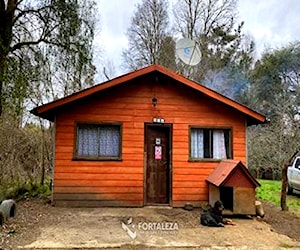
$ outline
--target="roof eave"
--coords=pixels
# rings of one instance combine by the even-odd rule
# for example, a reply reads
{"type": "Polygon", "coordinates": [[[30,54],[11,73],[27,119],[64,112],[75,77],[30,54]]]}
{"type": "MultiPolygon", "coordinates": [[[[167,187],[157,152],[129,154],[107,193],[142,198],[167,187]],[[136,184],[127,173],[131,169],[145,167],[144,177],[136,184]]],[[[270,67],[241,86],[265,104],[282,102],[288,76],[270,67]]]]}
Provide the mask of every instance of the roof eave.
{"type": "Polygon", "coordinates": [[[106,82],[102,83],[81,91],[49,103],[35,108],[31,112],[31,113],[46,119],[53,121],[54,117],[55,110],[59,107],[80,99],[91,95],[95,93],[103,90],[129,81],[146,74],[157,71],[163,74],[168,76],[174,80],[182,83],[185,85],[197,90],[205,95],[217,100],[243,113],[247,116],[247,126],[260,124],[265,122],[266,118],[262,115],[239,103],[226,97],[219,93],[206,87],[203,85],[196,82],[190,80],[185,77],[174,72],[168,70],[162,66],[158,65],[152,65],[145,68],[140,69],[118,77],[106,82]]]}

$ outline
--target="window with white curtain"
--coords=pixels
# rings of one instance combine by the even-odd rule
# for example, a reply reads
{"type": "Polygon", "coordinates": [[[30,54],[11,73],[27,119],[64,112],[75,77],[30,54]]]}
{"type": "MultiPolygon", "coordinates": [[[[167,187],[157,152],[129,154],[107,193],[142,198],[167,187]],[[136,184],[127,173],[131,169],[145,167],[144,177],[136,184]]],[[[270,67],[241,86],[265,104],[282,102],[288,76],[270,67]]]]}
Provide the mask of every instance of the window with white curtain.
{"type": "Polygon", "coordinates": [[[121,159],[121,126],[112,124],[77,124],[76,156],[77,158],[98,159],[121,159]]]}
{"type": "Polygon", "coordinates": [[[196,128],[192,127],[190,130],[190,159],[201,159],[205,158],[216,159],[228,159],[232,158],[231,147],[231,129],[220,129],[196,128]]]}

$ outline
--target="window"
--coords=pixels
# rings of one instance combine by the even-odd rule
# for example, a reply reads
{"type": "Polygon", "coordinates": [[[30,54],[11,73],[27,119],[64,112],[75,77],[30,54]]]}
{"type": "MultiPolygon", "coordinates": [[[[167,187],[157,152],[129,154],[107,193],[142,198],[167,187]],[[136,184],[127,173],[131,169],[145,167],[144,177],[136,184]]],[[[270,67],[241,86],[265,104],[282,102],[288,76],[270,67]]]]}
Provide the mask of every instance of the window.
{"type": "Polygon", "coordinates": [[[218,129],[196,128],[190,128],[190,158],[193,160],[208,158],[211,159],[227,159],[232,158],[231,143],[231,129],[218,129]]]}
{"type": "Polygon", "coordinates": [[[105,124],[77,124],[76,156],[75,154],[75,158],[98,159],[121,159],[121,125],[105,124]]]}
{"type": "Polygon", "coordinates": [[[300,169],[300,159],[297,159],[296,163],[295,164],[295,168],[300,169]]]}

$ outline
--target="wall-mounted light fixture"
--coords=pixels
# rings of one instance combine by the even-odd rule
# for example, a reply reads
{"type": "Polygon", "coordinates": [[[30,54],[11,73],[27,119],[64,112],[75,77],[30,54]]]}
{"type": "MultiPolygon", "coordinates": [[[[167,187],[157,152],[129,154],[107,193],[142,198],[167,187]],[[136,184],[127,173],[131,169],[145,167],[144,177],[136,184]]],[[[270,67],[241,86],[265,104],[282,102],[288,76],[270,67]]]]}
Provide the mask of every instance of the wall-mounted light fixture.
{"type": "Polygon", "coordinates": [[[159,123],[164,124],[165,122],[164,118],[154,117],[153,119],[153,123],[159,123]]]}
{"type": "Polygon", "coordinates": [[[157,103],[157,98],[154,96],[152,99],[152,103],[153,107],[156,107],[157,103]]]}

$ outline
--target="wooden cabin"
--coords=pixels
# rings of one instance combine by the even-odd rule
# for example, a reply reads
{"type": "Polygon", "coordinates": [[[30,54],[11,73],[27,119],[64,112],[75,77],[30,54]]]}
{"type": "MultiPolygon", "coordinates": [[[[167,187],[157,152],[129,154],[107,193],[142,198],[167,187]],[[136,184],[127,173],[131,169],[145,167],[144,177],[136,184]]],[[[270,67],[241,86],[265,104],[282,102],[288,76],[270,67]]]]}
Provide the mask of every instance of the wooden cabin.
{"type": "Polygon", "coordinates": [[[246,126],[263,123],[266,117],[198,83],[192,81],[159,65],[152,65],[127,74],[33,109],[32,113],[54,123],[55,131],[53,182],[53,203],[57,205],[78,206],[127,206],[162,205],[182,207],[187,203],[197,206],[209,200],[208,184],[205,179],[214,171],[222,159],[233,159],[246,163],[246,126]]]}
{"type": "Polygon", "coordinates": [[[230,214],[237,214],[256,215],[256,196],[255,189],[260,185],[241,161],[233,160],[222,160],[218,165],[207,178],[206,180],[209,186],[209,203],[212,207],[216,201],[220,200],[224,203],[225,213],[230,214]]]}

